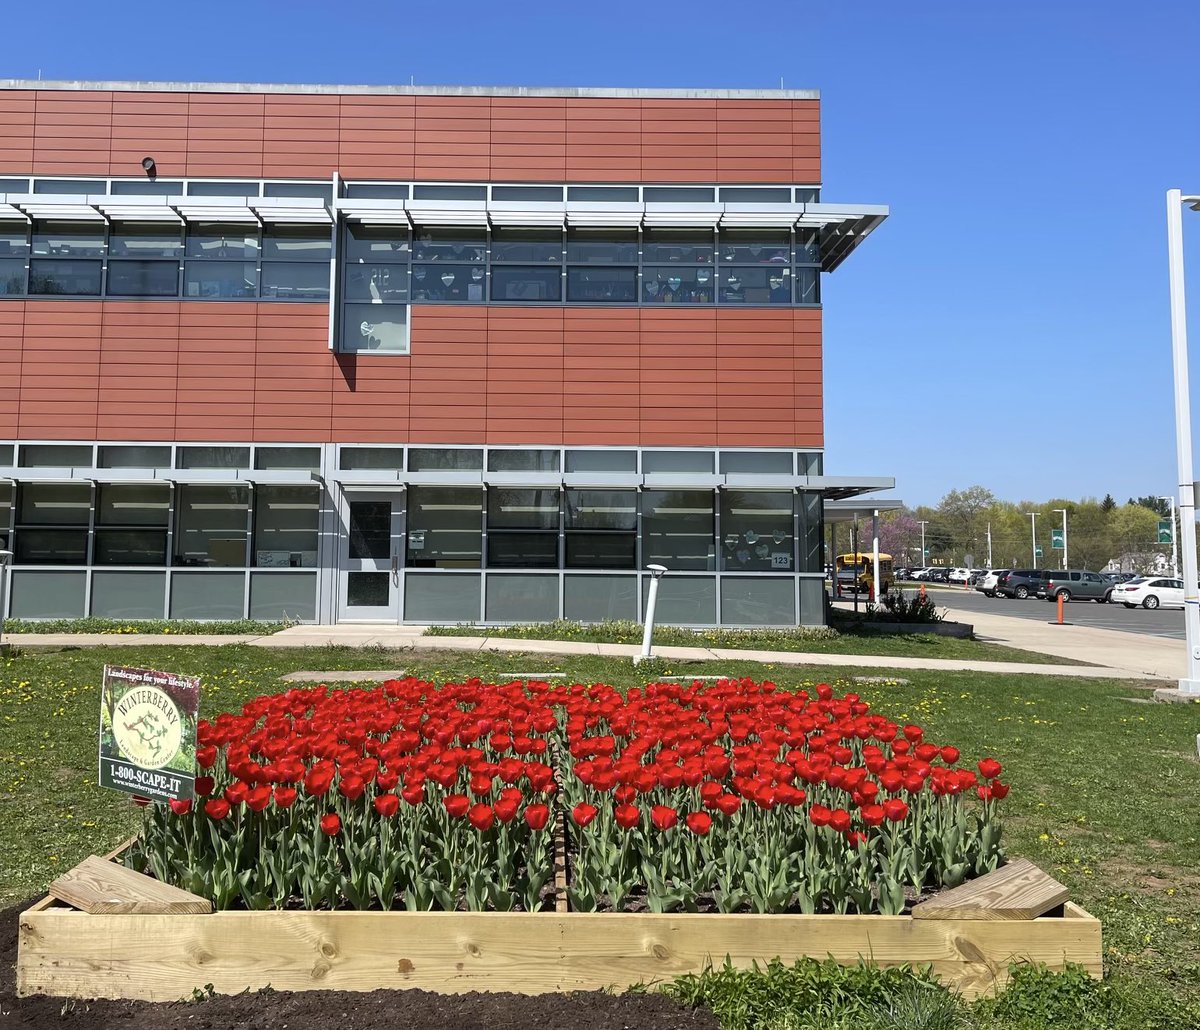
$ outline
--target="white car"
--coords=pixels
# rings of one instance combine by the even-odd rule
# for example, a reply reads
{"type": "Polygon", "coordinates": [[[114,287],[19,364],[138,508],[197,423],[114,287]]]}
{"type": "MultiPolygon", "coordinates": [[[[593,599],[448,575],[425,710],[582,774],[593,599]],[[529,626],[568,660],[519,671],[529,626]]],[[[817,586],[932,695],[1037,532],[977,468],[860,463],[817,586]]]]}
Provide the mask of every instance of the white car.
{"type": "Polygon", "coordinates": [[[952,568],[949,573],[949,583],[964,584],[968,582],[972,570],[965,568],[952,568]]]}
{"type": "Polygon", "coordinates": [[[975,589],[988,597],[996,597],[996,589],[999,577],[1011,570],[1005,569],[997,569],[981,572],[976,582],[975,589]]]}
{"type": "Polygon", "coordinates": [[[1111,603],[1122,603],[1128,608],[1140,606],[1152,610],[1162,607],[1183,609],[1184,605],[1184,590],[1182,580],[1159,577],[1139,577],[1112,588],[1111,603]]]}

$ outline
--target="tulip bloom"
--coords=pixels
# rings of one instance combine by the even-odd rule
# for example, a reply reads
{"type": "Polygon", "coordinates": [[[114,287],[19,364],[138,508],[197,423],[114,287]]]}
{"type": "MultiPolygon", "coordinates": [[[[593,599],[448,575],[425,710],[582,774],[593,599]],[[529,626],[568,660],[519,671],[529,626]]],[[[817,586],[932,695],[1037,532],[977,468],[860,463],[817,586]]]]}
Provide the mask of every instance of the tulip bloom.
{"type": "Polygon", "coordinates": [[[399,808],[399,797],[391,793],[385,793],[374,798],[373,803],[374,808],[377,813],[385,818],[389,818],[395,815],[399,808]]]}
{"type": "Polygon", "coordinates": [[[977,766],[981,777],[985,779],[990,780],[997,778],[1001,774],[1002,768],[1000,763],[994,759],[990,758],[985,758],[979,762],[977,766]]]}
{"type": "Polygon", "coordinates": [[[664,832],[674,827],[678,822],[678,812],[674,808],[663,805],[654,805],[651,811],[651,821],[657,830],[664,832]]]}
{"type": "Polygon", "coordinates": [[[477,830],[482,832],[491,828],[495,821],[495,813],[491,806],[481,803],[475,803],[469,810],[467,816],[469,823],[477,830]]]}
{"type": "Polygon", "coordinates": [[[169,799],[169,807],[173,813],[180,816],[190,814],[194,802],[190,799],[169,799]]]}
{"type": "Polygon", "coordinates": [[[204,809],[207,816],[216,821],[224,820],[230,812],[230,807],[229,802],[221,798],[207,800],[204,805],[204,809]]]}
{"type": "Polygon", "coordinates": [[[277,785],[274,790],[274,803],[277,808],[286,810],[292,806],[296,800],[298,792],[295,788],[287,786],[279,786],[277,785]]]}
{"type": "Polygon", "coordinates": [[[331,837],[337,835],[341,828],[341,820],[337,813],[330,812],[323,816],[320,821],[320,829],[326,835],[331,837]]]}
{"type": "Polygon", "coordinates": [[[581,803],[574,806],[572,813],[572,817],[575,823],[582,828],[588,826],[595,818],[598,813],[598,809],[594,806],[586,803],[581,803]]]}
{"type": "Polygon", "coordinates": [[[712,824],[712,818],[706,812],[692,812],[687,815],[685,821],[687,828],[692,832],[698,836],[704,836],[710,831],[712,824]]]}
{"type": "Polygon", "coordinates": [[[618,825],[624,829],[631,829],[635,827],[639,824],[641,816],[641,812],[635,805],[629,804],[624,804],[617,806],[614,812],[614,820],[618,825]]]}
{"type": "Polygon", "coordinates": [[[539,803],[528,806],[525,810],[524,815],[524,819],[529,828],[536,831],[544,829],[549,821],[549,809],[547,805],[539,803]]]}
{"type": "Polygon", "coordinates": [[[443,804],[446,810],[452,818],[459,819],[466,815],[472,802],[465,795],[457,794],[447,795],[443,800],[443,804]]]}

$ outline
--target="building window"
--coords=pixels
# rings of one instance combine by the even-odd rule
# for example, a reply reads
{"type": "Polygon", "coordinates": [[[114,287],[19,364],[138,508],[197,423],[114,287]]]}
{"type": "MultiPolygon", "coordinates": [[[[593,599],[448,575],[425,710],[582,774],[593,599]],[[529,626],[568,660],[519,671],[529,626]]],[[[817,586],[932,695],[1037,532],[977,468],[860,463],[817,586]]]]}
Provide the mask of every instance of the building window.
{"type": "Polygon", "coordinates": [[[406,565],[415,568],[479,568],[482,560],[482,509],[483,493],[481,489],[468,488],[414,487],[408,489],[406,565]]]}
{"type": "Polygon", "coordinates": [[[487,244],[486,231],[482,229],[419,229],[414,244],[411,294],[413,302],[481,303],[485,301],[486,256],[487,244]]]}
{"type": "Polygon", "coordinates": [[[483,453],[481,449],[467,448],[435,448],[409,447],[407,469],[412,472],[433,471],[474,471],[481,470],[483,466],[483,453]]]}
{"type": "Polygon", "coordinates": [[[489,568],[558,568],[559,491],[553,490],[490,488],[488,492],[488,563],[489,568]]]}
{"type": "Polygon", "coordinates": [[[714,271],[711,267],[661,266],[644,266],[642,299],[645,304],[712,304],[715,294],[714,271]]]}
{"type": "Polygon", "coordinates": [[[303,226],[273,226],[264,231],[262,242],[261,297],[270,299],[327,300],[329,296],[330,262],[332,251],[330,231],[326,228],[303,226]]]}
{"type": "Polygon", "coordinates": [[[200,446],[191,445],[179,447],[176,456],[177,467],[181,469],[246,469],[250,467],[250,449],[246,447],[212,446],[200,446]]]}
{"type": "Polygon", "coordinates": [[[319,488],[315,486],[264,486],[257,487],[255,495],[254,548],[253,564],[258,567],[308,568],[317,566],[318,517],[319,513],[319,488]]]}
{"type": "Polygon", "coordinates": [[[346,226],[343,236],[343,302],[339,349],[346,352],[369,351],[404,354],[409,350],[408,319],[409,282],[412,242],[407,228],[394,226],[367,226],[351,223],[346,226]]]}
{"type": "Polygon", "coordinates": [[[26,291],[26,264],[29,251],[28,232],[26,225],[10,223],[0,223],[0,296],[11,295],[23,295],[26,291]]]}
{"type": "Polygon", "coordinates": [[[169,226],[122,224],[113,227],[110,234],[109,249],[110,256],[106,293],[115,296],[179,296],[180,259],[184,250],[180,226],[169,226]]]}
{"type": "Polygon", "coordinates": [[[623,231],[611,230],[570,230],[567,239],[567,301],[575,303],[612,303],[637,304],[638,235],[636,230],[623,231]]]}
{"type": "Polygon", "coordinates": [[[643,563],[660,563],[673,571],[715,571],[715,521],[712,491],[673,491],[644,491],[641,498],[642,508],[643,563]]]}
{"type": "Polygon", "coordinates": [[[633,490],[584,490],[570,489],[565,492],[565,566],[569,569],[635,569],[637,565],[637,493],[633,490]]]}
{"type": "Polygon", "coordinates": [[[26,483],[19,486],[14,555],[14,564],[84,565],[87,561],[91,497],[91,484],[26,483]]]}
{"type": "Polygon", "coordinates": [[[105,254],[105,223],[69,223],[48,221],[34,223],[29,279],[29,291],[31,295],[101,296],[103,258],[105,254]]]}
{"type": "Polygon", "coordinates": [[[646,229],[643,239],[643,261],[648,264],[677,264],[690,265],[703,264],[710,265],[714,263],[714,233],[710,230],[646,229]]]}
{"type": "Polygon", "coordinates": [[[204,485],[186,484],[179,487],[177,526],[175,537],[175,564],[214,567],[244,567],[246,562],[249,493],[246,485],[204,485]]]}
{"type": "Polygon", "coordinates": [[[98,489],[94,560],[95,565],[165,565],[170,505],[170,486],[165,484],[142,485],[102,484],[98,489]]]}
{"type": "Polygon", "coordinates": [[[790,572],[794,570],[793,509],[794,498],[791,491],[761,491],[721,490],[721,566],[724,571],[765,571],[790,572]]]}
{"type": "Polygon", "coordinates": [[[562,283],[561,268],[563,253],[562,230],[532,230],[497,228],[491,233],[491,300],[499,302],[560,302],[562,298],[562,283]]]}
{"type": "Polygon", "coordinates": [[[558,473],[560,469],[560,454],[559,450],[541,449],[523,449],[493,448],[488,451],[488,472],[535,472],[558,473]]]}
{"type": "Polygon", "coordinates": [[[233,299],[257,297],[259,242],[257,228],[235,224],[201,223],[188,228],[185,246],[184,296],[193,299],[233,299]]]}
{"type": "Polygon", "coordinates": [[[11,521],[12,487],[11,483],[0,483],[0,550],[8,550],[10,541],[9,536],[11,521]]]}

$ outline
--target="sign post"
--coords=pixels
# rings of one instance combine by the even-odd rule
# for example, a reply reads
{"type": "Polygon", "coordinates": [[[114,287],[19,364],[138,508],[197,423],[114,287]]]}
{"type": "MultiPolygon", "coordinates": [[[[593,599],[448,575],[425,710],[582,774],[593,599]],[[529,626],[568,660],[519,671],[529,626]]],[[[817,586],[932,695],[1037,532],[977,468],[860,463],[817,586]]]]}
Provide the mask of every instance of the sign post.
{"type": "Polygon", "coordinates": [[[200,679],[160,671],[105,665],[102,680],[99,744],[99,785],[156,801],[183,800],[193,798],[196,769],[196,730],[200,690],[200,679]]]}
{"type": "Polygon", "coordinates": [[[0,550],[0,648],[3,648],[3,627],[5,614],[6,596],[7,568],[13,556],[11,551],[5,550],[0,550]]]}

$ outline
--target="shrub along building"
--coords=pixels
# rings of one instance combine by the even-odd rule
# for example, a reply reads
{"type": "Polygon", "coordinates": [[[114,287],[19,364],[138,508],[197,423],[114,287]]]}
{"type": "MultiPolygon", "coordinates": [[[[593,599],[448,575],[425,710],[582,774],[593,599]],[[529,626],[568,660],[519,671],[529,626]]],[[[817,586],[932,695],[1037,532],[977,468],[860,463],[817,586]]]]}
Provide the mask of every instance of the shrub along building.
{"type": "Polygon", "coordinates": [[[890,479],[824,475],[820,282],[885,218],[887,209],[822,200],[818,95],[807,91],[665,91],[3,82],[0,87],[0,544],[14,552],[7,606],[11,617],[238,618],[397,622],[641,618],[648,562],[666,565],[658,617],[681,625],[797,625],[823,622],[823,503],[894,485],[890,479]]]}

